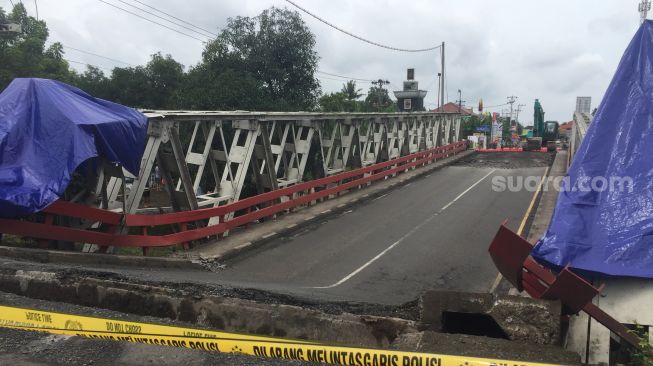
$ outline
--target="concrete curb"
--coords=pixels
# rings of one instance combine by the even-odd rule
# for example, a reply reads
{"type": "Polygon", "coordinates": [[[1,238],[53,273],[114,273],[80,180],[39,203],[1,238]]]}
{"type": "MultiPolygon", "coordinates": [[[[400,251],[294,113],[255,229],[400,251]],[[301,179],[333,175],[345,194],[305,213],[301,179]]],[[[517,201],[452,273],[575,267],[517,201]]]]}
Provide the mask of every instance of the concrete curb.
{"type": "Polygon", "coordinates": [[[50,250],[0,246],[0,257],[15,259],[41,263],[63,263],[84,265],[117,266],[142,267],[152,267],[176,269],[201,269],[204,268],[195,262],[187,260],[174,258],[156,257],[144,257],[94,253],[85,253],[50,250]]]}

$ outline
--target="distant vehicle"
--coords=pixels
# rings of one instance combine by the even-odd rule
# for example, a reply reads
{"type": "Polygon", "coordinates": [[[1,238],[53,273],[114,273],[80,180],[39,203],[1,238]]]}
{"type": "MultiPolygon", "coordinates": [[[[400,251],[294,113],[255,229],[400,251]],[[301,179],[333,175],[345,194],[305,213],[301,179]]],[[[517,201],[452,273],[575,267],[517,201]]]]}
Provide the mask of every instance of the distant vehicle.
{"type": "Polygon", "coordinates": [[[548,121],[544,122],[544,112],[538,99],[536,99],[534,106],[534,120],[533,137],[527,138],[526,150],[533,151],[541,150],[542,146],[546,146],[548,151],[556,151],[556,142],[559,138],[559,123],[556,121],[548,121]]]}
{"type": "Polygon", "coordinates": [[[548,151],[555,151],[557,146],[556,142],[559,138],[559,122],[555,121],[547,121],[544,126],[544,130],[542,134],[542,144],[546,146],[548,151]]]}

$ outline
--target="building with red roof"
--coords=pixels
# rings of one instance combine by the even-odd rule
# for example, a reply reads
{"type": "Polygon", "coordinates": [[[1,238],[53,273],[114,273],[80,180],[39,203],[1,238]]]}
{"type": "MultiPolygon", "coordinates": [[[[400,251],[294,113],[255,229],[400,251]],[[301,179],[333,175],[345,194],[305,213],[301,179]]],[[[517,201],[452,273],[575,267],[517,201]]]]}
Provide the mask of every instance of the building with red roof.
{"type": "Polygon", "coordinates": [[[444,104],[444,106],[437,108],[432,110],[432,112],[457,113],[459,113],[463,116],[469,116],[474,115],[473,108],[467,108],[463,106],[461,108],[457,103],[451,102],[444,104]]]}

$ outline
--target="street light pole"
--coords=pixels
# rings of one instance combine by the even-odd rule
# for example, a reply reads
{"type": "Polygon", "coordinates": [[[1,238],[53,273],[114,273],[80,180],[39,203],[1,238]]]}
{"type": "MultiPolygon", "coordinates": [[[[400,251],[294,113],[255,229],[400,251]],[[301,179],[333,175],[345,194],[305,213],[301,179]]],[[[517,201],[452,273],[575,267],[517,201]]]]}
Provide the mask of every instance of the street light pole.
{"type": "Polygon", "coordinates": [[[438,86],[437,99],[436,104],[437,102],[438,109],[436,109],[440,112],[442,112],[442,110],[440,110],[441,105],[440,104],[440,97],[441,89],[440,91],[441,85],[441,76],[442,74],[440,72],[437,74],[438,78],[438,86]]]}

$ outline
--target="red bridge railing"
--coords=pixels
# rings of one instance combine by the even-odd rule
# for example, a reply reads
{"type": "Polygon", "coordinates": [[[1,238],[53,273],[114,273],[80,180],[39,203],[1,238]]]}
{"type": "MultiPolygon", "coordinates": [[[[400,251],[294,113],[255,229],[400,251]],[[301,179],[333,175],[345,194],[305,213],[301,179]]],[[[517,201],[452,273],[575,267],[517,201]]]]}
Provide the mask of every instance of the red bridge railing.
{"type": "Polygon", "coordinates": [[[142,247],[145,255],[150,247],[163,247],[181,244],[186,249],[191,241],[218,236],[236,228],[292,209],[382,179],[460,152],[467,148],[467,143],[462,141],[456,143],[412,154],[399,158],[315,180],[305,182],[261,194],[221,206],[195,210],[153,215],[131,214],[123,214],[63,201],[57,201],[43,210],[45,217],[44,222],[38,222],[28,219],[0,219],[0,232],[9,234],[48,240],[59,240],[95,244],[104,249],[110,246],[121,247],[142,247]],[[55,216],[68,217],[101,223],[97,229],[84,229],[55,225],[55,216]],[[177,232],[160,235],[150,235],[152,228],[174,225],[177,232]],[[218,223],[207,226],[204,221],[218,217],[218,223]]]}

